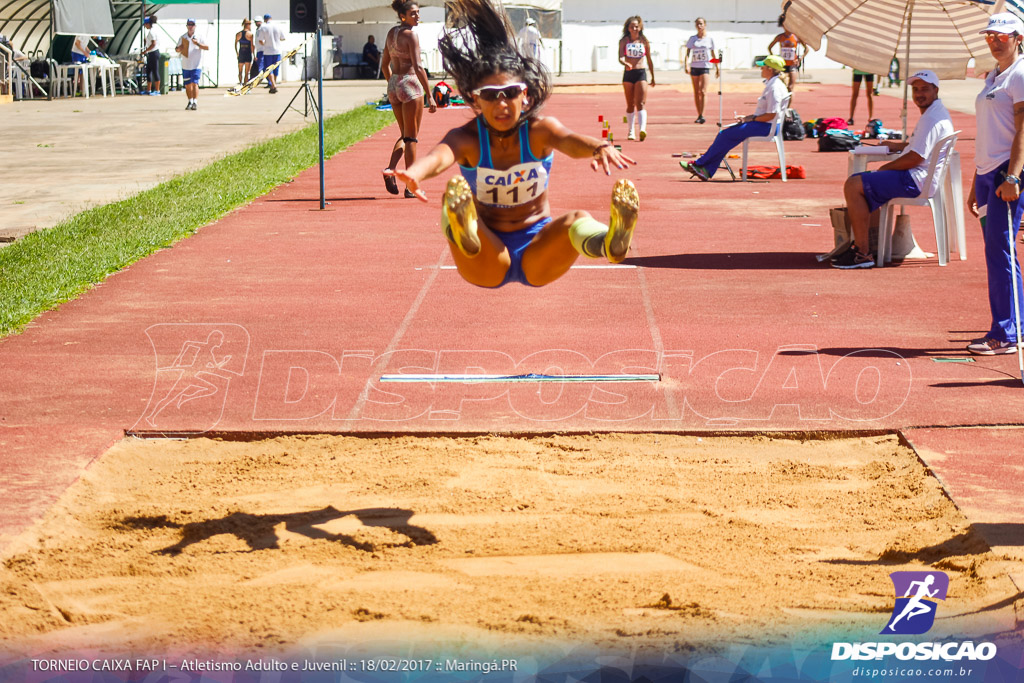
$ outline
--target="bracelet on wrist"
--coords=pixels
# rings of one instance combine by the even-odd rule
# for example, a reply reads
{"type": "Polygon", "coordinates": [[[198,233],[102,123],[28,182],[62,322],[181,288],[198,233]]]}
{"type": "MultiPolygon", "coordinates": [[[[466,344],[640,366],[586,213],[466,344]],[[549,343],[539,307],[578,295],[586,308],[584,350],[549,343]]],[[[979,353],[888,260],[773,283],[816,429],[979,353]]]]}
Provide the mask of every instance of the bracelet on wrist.
{"type": "Polygon", "coordinates": [[[591,156],[598,157],[601,149],[613,146],[613,142],[605,141],[596,147],[595,147],[591,156]]]}

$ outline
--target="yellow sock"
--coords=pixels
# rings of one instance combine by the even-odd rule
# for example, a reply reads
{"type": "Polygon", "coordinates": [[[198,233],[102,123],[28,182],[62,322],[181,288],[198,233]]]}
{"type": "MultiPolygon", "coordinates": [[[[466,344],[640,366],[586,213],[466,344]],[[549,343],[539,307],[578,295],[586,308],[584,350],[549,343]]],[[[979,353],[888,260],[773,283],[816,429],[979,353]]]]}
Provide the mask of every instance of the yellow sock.
{"type": "Polygon", "coordinates": [[[605,258],[604,240],[609,228],[590,216],[576,221],[569,227],[569,235],[571,243],[579,253],[590,258],[605,258]]]}

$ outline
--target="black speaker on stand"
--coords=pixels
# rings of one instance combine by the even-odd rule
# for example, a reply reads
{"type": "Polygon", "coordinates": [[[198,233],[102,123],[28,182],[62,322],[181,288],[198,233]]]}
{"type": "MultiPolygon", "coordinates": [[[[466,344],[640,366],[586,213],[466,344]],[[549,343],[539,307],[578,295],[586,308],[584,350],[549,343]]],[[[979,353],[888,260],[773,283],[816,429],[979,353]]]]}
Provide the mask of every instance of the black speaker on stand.
{"type": "Polygon", "coordinates": [[[289,31],[292,33],[315,33],[318,26],[318,0],[289,0],[289,16],[290,26],[289,31]]]}

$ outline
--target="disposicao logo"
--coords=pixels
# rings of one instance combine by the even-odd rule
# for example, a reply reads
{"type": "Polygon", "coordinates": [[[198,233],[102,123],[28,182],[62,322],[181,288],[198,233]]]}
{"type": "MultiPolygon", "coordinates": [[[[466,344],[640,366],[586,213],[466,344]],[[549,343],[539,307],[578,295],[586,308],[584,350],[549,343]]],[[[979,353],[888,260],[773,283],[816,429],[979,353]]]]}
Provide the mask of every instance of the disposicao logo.
{"type": "Polygon", "coordinates": [[[895,589],[896,601],[889,621],[880,634],[916,635],[925,633],[933,627],[937,606],[937,601],[946,599],[949,586],[949,579],[945,573],[937,571],[899,571],[889,574],[895,589]]]}
{"type": "MultiPolygon", "coordinates": [[[[934,623],[938,601],[945,601],[948,592],[949,578],[945,573],[937,571],[900,571],[889,574],[895,590],[896,599],[892,614],[880,635],[917,635],[925,633],[931,629],[934,623]]],[[[951,641],[947,642],[897,642],[833,643],[831,660],[880,660],[893,655],[900,660],[938,661],[986,661],[996,657],[997,649],[995,643],[985,642],[980,643],[951,641]]]]}

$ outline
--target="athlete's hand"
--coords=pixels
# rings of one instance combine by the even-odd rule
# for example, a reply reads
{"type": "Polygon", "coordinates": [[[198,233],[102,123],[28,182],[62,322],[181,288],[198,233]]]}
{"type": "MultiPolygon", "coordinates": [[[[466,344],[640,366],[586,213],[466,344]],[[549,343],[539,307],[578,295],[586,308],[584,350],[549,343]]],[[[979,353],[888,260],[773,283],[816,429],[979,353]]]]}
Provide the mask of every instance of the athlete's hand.
{"type": "Polygon", "coordinates": [[[404,171],[393,169],[393,170],[384,170],[383,174],[393,176],[398,180],[404,183],[408,189],[414,193],[422,202],[428,202],[427,196],[418,186],[418,181],[404,171]]]}
{"type": "Polygon", "coordinates": [[[435,113],[437,109],[436,103],[431,99],[430,103],[429,104],[429,112],[431,113],[435,113]]]}
{"type": "Polygon", "coordinates": [[[627,162],[636,165],[637,162],[631,158],[624,155],[620,152],[612,145],[608,144],[595,150],[594,157],[591,163],[592,169],[596,171],[601,167],[605,171],[606,175],[611,175],[611,165],[621,170],[627,168],[627,162]]]}
{"type": "Polygon", "coordinates": [[[980,213],[977,203],[974,183],[972,183],[966,202],[967,207],[972,216],[976,218],[979,217],[980,213]]]}

